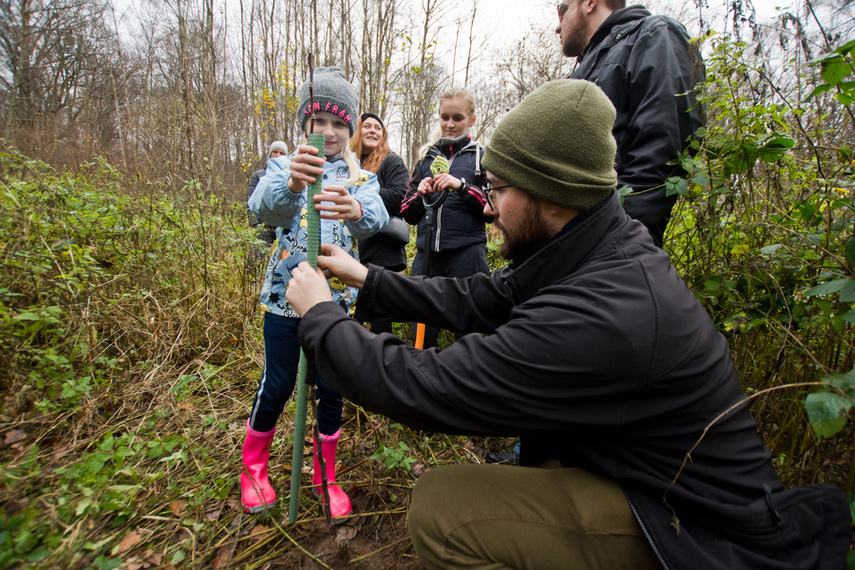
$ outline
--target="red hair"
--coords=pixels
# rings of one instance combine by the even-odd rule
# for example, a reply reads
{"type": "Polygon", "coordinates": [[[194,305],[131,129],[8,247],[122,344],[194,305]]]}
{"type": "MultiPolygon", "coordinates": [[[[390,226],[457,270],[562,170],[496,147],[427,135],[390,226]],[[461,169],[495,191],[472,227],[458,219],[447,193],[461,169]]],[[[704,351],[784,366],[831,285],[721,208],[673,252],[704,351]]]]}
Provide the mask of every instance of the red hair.
{"type": "Polygon", "coordinates": [[[380,123],[382,133],[380,145],[375,149],[366,151],[363,145],[361,137],[361,131],[363,123],[363,118],[359,117],[354,134],[350,140],[350,148],[360,160],[361,168],[375,173],[386,157],[391,151],[388,145],[388,132],[382,121],[377,121],[380,123]]]}

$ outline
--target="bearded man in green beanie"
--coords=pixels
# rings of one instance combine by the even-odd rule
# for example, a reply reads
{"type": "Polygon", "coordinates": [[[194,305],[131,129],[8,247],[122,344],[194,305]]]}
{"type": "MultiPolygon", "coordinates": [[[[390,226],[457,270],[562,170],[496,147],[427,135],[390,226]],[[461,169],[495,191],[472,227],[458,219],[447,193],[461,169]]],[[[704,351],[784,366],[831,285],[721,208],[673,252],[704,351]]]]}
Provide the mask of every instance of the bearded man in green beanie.
{"type": "Polygon", "coordinates": [[[840,489],[825,484],[785,489],[773,470],[771,454],[762,444],[729,355],[728,344],[641,223],[626,216],[615,189],[613,107],[597,85],[580,80],[558,80],[538,88],[506,116],[496,128],[483,160],[490,185],[485,211],[505,235],[501,253],[513,262],[506,269],[463,279],[413,277],[359,264],[339,249],[323,244],[317,272],[306,263],[295,268],[286,297],[302,318],[297,336],[327,384],[353,402],[420,430],[458,434],[521,437],[521,465],[463,464],[428,469],[414,487],[408,520],[411,540],[423,566],[431,568],[759,569],[843,568],[851,537],[849,508],[840,489]],[[418,322],[468,333],[447,349],[418,350],[391,335],[370,333],[331,300],[323,270],[360,289],[359,308],[379,318],[418,322]]]}

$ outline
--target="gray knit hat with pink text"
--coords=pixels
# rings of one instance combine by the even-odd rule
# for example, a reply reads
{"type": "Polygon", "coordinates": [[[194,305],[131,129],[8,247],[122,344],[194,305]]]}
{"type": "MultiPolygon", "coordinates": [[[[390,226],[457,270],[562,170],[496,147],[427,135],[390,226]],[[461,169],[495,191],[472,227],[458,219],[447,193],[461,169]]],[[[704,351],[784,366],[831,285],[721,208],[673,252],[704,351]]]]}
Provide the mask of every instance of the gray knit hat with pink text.
{"type": "MultiPolygon", "coordinates": [[[[314,107],[315,112],[328,112],[336,115],[348,125],[351,137],[354,133],[357,119],[358,98],[353,87],[346,79],[343,71],[337,67],[322,67],[314,69],[313,77],[314,107]]],[[[306,131],[305,123],[311,117],[309,82],[305,81],[299,89],[298,121],[302,131],[306,131]]]]}

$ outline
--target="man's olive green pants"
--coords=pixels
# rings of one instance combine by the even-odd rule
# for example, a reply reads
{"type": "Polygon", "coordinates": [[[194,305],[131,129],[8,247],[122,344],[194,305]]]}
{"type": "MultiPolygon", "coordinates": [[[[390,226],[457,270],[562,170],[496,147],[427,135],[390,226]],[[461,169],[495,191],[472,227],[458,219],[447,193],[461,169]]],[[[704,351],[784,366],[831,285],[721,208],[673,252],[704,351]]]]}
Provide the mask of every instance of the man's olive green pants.
{"type": "Polygon", "coordinates": [[[662,569],[635,518],[623,493],[616,483],[579,469],[547,469],[500,465],[462,464],[437,468],[426,472],[418,481],[413,492],[408,518],[410,537],[421,563],[429,569],[473,568],[486,569],[630,569],[635,570],[662,569]]]}

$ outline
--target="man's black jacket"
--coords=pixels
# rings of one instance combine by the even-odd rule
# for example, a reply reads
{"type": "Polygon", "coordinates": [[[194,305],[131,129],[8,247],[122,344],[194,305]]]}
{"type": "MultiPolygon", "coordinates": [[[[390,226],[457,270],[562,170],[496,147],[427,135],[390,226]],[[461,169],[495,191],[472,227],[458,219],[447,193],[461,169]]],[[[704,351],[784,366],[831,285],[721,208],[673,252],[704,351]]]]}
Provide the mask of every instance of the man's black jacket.
{"type": "Polygon", "coordinates": [[[305,314],[298,331],[300,342],[326,382],[349,400],[414,427],[435,432],[522,437],[522,462],[535,463],[552,458],[617,481],[665,568],[842,569],[851,536],[850,517],[842,492],[832,486],[816,485],[784,490],[772,467],[771,454],[762,444],[730,358],[728,343],[641,224],[626,217],[616,193],[570,222],[562,231],[522,261],[489,276],[481,274],[464,279],[409,277],[371,266],[358,302],[375,317],[391,317],[469,333],[445,350],[418,350],[389,334],[372,335],[332,303],[320,303],[305,314]]]}
{"type": "Polygon", "coordinates": [[[701,111],[695,104],[693,89],[703,79],[704,71],[698,47],[689,43],[689,35],[679,22],[664,16],[653,16],[642,6],[632,6],[612,12],[598,29],[579,58],[570,78],[596,82],[616,107],[616,118],[613,130],[618,150],[615,163],[618,176],[618,188],[628,186],[634,192],[625,198],[624,206],[628,214],[648,227],[661,245],[661,238],[677,196],[666,196],[665,180],[671,176],[683,176],[683,168],[671,164],[688,145],[687,139],[701,126],[701,111]]]}

